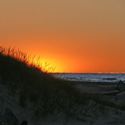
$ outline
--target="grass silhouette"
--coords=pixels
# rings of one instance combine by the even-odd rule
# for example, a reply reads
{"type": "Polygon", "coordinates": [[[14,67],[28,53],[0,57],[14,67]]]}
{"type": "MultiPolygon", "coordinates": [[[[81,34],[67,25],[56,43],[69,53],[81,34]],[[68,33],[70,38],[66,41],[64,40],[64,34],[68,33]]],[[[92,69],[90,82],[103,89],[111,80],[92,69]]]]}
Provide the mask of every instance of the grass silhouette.
{"type": "Polygon", "coordinates": [[[93,110],[102,110],[106,107],[105,106],[117,108],[123,110],[125,106],[121,107],[120,107],[112,103],[105,101],[103,101],[103,95],[99,95],[83,94],[79,93],[74,87],[71,81],[62,80],[54,77],[50,74],[41,70],[42,69],[33,64],[29,63],[28,59],[29,57],[25,54],[18,50],[12,49],[13,48],[5,49],[1,47],[0,50],[0,78],[1,82],[0,83],[8,88],[12,96],[17,96],[18,98],[18,104],[23,108],[27,108],[29,104],[32,105],[33,109],[34,115],[38,118],[42,117],[43,118],[54,114],[63,113],[68,117],[73,118],[84,121],[86,117],[90,117],[87,114],[88,111],[92,112],[96,112],[93,110]]]}
{"type": "Polygon", "coordinates": [[[76,116],[74,115],[70,115],[75,113],[76,107],[77,106],[83,105],[86,101],[86,98],[84,101],[83,96],[78,95],[80,94],[72,87],[72,86],[68,81],[62,80],[55,78],[51,75],[46,72],[43,71],[38,67],[28,62],[28,56],[21,52],[21,51],[13,49],[5,49],[1,47],[0,50],[0,76],[2,80],[2,84],[7,85],[10,90],[10,92],[14,95],[19,95],[19,105],[23,107],[27,107],[27,102],[28,102],[36,107],[39,107],[33,112],[38,116],[46,116],[53,113],[63,112],[68,115],[72,116],[76,116]]]}

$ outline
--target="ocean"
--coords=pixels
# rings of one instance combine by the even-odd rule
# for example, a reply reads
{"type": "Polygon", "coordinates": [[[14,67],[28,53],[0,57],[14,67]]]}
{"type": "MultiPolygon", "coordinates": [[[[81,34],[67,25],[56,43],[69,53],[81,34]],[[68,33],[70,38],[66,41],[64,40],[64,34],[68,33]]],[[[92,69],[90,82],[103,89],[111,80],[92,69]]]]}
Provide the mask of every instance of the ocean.
{"type": "Polygon", "coordinates": [[[56,74],[52,74],[56,77],[62,79],[73,81],[86,81],[90,82],[88,81],[93,82],[115,82],[113,83],[120,81],[120,80],[124,82],[125,82],[125,74],[113,74],[109,73],[105,74],[101,73],[95,73],[91,74],[87,73],[54,73],[56,74]]]}

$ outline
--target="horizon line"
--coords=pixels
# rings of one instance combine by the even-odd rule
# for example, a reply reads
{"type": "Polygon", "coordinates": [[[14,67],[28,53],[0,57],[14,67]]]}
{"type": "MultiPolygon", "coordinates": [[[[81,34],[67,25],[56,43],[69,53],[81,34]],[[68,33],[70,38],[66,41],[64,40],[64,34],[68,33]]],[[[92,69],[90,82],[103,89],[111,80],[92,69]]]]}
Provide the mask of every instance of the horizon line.
{"type": "Polygon", "coordinates": [[[125,72],[51,72],[48,74],[125,74],[125,72]]]}

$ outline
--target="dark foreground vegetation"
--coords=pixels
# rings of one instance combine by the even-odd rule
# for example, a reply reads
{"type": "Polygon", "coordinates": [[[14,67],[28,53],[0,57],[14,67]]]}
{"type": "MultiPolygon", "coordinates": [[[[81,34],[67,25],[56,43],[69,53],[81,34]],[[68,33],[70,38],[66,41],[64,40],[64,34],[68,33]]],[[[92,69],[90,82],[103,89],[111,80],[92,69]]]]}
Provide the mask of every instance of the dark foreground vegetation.
{"type": "Polygon", "coordinates": [[[74,88],[70,83],[69,85],[70,82],[54,78],[54,77],[46,72],[43,71],[38,67],[33,64],[29,64],[28,62],[28,58],[26,55],[19,51],[12,49],[7,49],[1,48],[0,51],[0,77],[2,82],[0,82],[4,85],[9,87],[9,91],[13,94],[13,96],[18,94],[19,96],[19,105],[23,107],[26,107],[28,103],[26,102],[28,102],[35,106],[39,107],[34,113],[39,117],[43,116],[45,117],[50,114],[61,112],[64,112],[72,117],[74,116],[76,117],[73,110],[76,110],[77,105],[83,105],[87,100],[82,97],[74,88]]]}
{"type": "MultiPolygon", "coordinates": [[[[58,79],[54,77],[48,73],[43,71],[38,67],[33,64],[28,63],[28,56],[27,56],[21,52],[13,49],[8,49],[0,48],[0,85],[5,86],[3,87],[7,88],[8,92],[11,97],[17,97],[17,105],[25,109],[29,108],[29,104],[32,111],[33,109],[33,115],[37,118],[35,119],[40,119],[40,118],[44,119],[49,116],[57,115],[57,114],[61,113],[65,114],[66,119],[69,118],[79,120],[84,122],[87,120],[86,119],[92,122],[89,118],[97,117],[101,114],[105,114],[109,109],[110,107],[116,109],[121,110],[125,110],[124,105],[120,106],[114,103],[114,95],[112,96],[84,93],[81,94],[73,85],[72,82],[58,79]],[[113,102],[111,101],[113,96],[113,102]]],[[[0,95],[0,99],[1,101],[1,97],[0,95]]]]}

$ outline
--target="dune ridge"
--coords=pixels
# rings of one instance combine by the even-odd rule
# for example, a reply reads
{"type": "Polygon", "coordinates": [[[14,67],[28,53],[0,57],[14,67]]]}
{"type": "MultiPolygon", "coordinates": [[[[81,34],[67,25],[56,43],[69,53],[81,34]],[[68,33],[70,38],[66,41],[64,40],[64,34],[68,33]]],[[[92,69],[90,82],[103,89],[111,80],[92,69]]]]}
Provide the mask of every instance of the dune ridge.
{"type": "MultiPolygon", "coordinates": [[[[1,48],[0,51],[0,108],[1,106],[0,113],[0,124],[13,125],[21,125],[22,121],[27,121],[29,125],[42,125],[40,124],[49,125],[65,125],[63,124],[70,125],[108,125],[106,124],[114,125],[125,124],[124,120],[125,112],[125,102],[124,95],[125,95],[124,91],[116,94],[109,95],[104,93],[100,94],[100,90],[99,92],[96,90],[101,88],[98,84],[92,85],[90,90],[88,90],[88,83],[76,82],[63,80],[56,78],[49,74],[43,71],[36,66],[28,63],[26,55],[22,53],[20,54],[16,51],[12,51],[12,49],[7,49],[1,48]],[[93,93],[91,92],[94,87],[93,93]]],[[[110,86],[101,86],[102,89],[106,89],[110,86]]]]}

